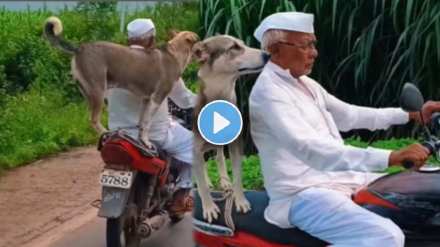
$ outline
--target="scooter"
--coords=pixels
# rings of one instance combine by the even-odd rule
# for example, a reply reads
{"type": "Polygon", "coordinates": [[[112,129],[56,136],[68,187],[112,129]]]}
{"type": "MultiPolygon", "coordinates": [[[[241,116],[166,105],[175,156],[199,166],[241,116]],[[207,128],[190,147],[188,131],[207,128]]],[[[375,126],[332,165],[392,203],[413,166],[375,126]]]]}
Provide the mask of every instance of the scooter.
{"type": "MultiPolygon", "coordinates": [[[[417,170],[412,169],[413,165],[409,162],[404,162],[403,166],[409,169],[398,173],[383,176],[362,189],[352,196],[353,201],[365,208],[380,215],[391,219],[404,231],[406,239],[406,246],[423,246],[427,247],[440,246],[440,168],[433,165],[426,165],[417,170]]],[[[222,217],[210,224],[203,220],[201,201],[198,195],[196,195],[193,225],[194,230],[193,235],[197,246],[204,247],[297,247],[328,246],[329,244],[306,233],[297,228],[282,229],[266,222],[263,215],[269,199],[265,191],[248,191],[244,194],[252,205],[252,210],[246,214],[239,214],[232,210],[232,217],[235,227],[235,231],[226,225],[227,218],[222,217]]],[[[423,98],[419,90],[414,85],[407,83],[403,88],[400,100],[401,107],[407,111],[420,111],[424,102],[423,98]]],[[[432,115],[431,130],[423,125],[426,136],[422,144],[429,149],[432,155],[437,159],[440,149],[440,141],[437,137],[440,131],[440,113],[432,115]]],[[[224,196],[221,192],[213,192],[213,197],[218,199],[224,196]]],[[[222,212],[224,212],[225,202],[221,201],[217,203],[222,212]]]]}

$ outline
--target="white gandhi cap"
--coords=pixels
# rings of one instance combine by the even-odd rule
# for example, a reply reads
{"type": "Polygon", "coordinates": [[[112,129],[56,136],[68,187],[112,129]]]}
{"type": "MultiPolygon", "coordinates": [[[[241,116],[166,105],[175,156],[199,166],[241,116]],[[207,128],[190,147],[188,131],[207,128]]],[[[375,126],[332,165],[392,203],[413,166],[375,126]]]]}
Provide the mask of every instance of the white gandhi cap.
{"type": "Polygon", "coordinates": [[[150,20],[152,19],[146,19],[140,18],[134,20],[129,23],[128,23],[127,27],[128,37],[130,38],[134,38],[141,37],[146,34],[150,32],[154,35],[155,35],[155,28],[154,23],[150,20]]]}
{"type": "Polygon", "coordinates": [[[264,19],[257,28],[254,33],[254,37],[261,42],[265,32],[271,29],[277,29],[281,30],[294,31],[306,33],[314,33],[313,23],[314,19],[313,14],[309,14],[300,12],[279,12],[281,13],[276,13],[269,16],[264,19]]]}

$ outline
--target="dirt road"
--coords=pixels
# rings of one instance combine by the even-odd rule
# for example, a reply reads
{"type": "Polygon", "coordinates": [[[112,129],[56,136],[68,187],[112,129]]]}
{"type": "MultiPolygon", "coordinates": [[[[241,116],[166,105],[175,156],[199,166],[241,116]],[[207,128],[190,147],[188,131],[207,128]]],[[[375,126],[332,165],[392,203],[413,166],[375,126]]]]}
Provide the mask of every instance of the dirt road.
{"type": "MultiPolygon", "coordinates": [[[[103,164],[95,147],[87,147],[85,148],[77,148],[65,153],[62,153],[4,173],[0,178],[0,247],[22,246],[56,229],[66,222],[84,215],[84,213],[91,210],[90,203],[100,197],[100,189],[98,181],[98,176],[103,164]]],[[[81,224],[77,221],[76,225],[81,224]]]]}
{"type": "MultiPolygon", "coordinates": [[[[62,153],[7,172],[0,176],[0,247],[62,247],[79,246],[86,247],[105,246],[105,220],[97,217],[97,210],[89,204],[100,197],[100,186],[98,180],[99,174],[103,166],[100,156],[95,147],[75,148],[68,152],[62,153]]],[[[142,246],[171,247],[194,247],[191,234],[191,218],[189,214],[182,222],[164,229],[156,233],[144,242],[142,246]]]]}

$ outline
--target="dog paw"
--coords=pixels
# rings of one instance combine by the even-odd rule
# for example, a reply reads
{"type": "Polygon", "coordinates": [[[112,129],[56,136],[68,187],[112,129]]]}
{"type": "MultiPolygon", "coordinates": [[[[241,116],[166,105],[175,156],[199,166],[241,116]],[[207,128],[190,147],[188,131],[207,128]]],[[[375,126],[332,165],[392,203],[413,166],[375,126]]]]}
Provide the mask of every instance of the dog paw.
{"type": "Polygon", "coordinates": [[[232,188],[232,185],[229,179],[227,178],[225,178],[221,177],[219,183],[220,181],[220,187],[224,190],[228,190],[232,188]]]}
{"type": "Polygon", "coordinates": [[[139,137],[141,141],[147,148],[151,149],[153,148],[153,144],[148,140],[148,138],[143,137],[139,137]]]}
{"type": "Polygon", "coordinates": [[[98,134],[102,135],[104,133],[108,131],[100,122],[98,123],[92,123],[93,127],[94,127],[98,134]]]}
{"type": "Polygon", "coordinates": [[[246,213],[251,210],[251,206],[249,202],[244,196],[245,195],[241,193],[240,195],[237,195],[235,192],[234,196],[234,200],[236,208],[236,211],[240,213],[246,213]]]}
{"type": "Polygon", "coordinates": [[[220,213],[220,210],[216,204],[211,200],[210,202],[206,202],[202,203],[203,209],[203,216],[206,221],[207,219],[207,222],[212,223],[213,220],[217,219],[220,213]]]}

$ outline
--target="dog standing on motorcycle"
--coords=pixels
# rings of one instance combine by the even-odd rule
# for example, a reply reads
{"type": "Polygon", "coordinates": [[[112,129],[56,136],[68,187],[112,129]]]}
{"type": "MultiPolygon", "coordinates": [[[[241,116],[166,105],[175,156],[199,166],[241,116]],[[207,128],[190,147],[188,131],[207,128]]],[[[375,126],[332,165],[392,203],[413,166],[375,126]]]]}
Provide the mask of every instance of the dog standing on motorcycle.
{"type": "MultiPolygon", "coordinates": [[[[192,210],[192,198],[190,195],[190,190],[192,186],[191,174],[193,135],[191,131],[187,130],[171,117],[168,111],[167,99],[165,99],[159,107],[157,111],[151,120],[151,126],[148,135],[150,141],[160,149],[165,151],[173,158],[175,165],[179,165],[179,176],[177,185],[180,189],[176,191],[173,197],[173,202],[169,209],[171,214],[179,214],[183,212],[192,210]]],[[[132,137],[137,138],[139,129],[137,126],[140,112],[140,101],[142,100],[127,90],[118,88],[111,88],[108,92],[108,98],[109,126],[110,130],[125,129],[132,137]]],[[[131,49],[137,49],[142,53],[144,49],[149,49],[155,47],[155,27],[153,22],[149,19],[136,19],[127,25],[128,37],[128,43],[131,49]]],[[[194,107],[195,95],[185,87],[184,81],[180,78],[168,96],[175,104],[184,109],[194,107]]]]}
{"type": "MultiPolygon", "coordinates": [[[[375,214],[357,205],[350,199],[350,195],[357,189],[385,174],[379,173],[389,166],[400,165],[404,161],[413,161],[418,168],[427,160],[429,151],[420,144],[414,144],[396,151],[383,150],[374,148],[363,149],[345,145],[339,131],[347,131],[353,129],[385,129],[392,125],[404,124],[411,120],[420,121],[419,114],[414,112],[407,113],[399,108],[388,108],[378,109],[356,106],[343,102],[329,93],[318,83],[309,77],[318,54],[315,45],[316,41],[313,25],[314,15],[296,12],[275,13],[264,19],[253,35],[261,42],[262,48],[271,54],[271,58],[255,83],[250,96],[250,111],[251,133],[259,152],[264,180],[270,201],[265,211],[265,220],[282,228],[296,227],[335,246],[404,246],[404,236],[401,229],[390,220],[375,214]]],[[[422,112],[425,122],[429,121],[432,113],[440,110],[440,102],[427,102],[423,107],[422,112]]]]}

